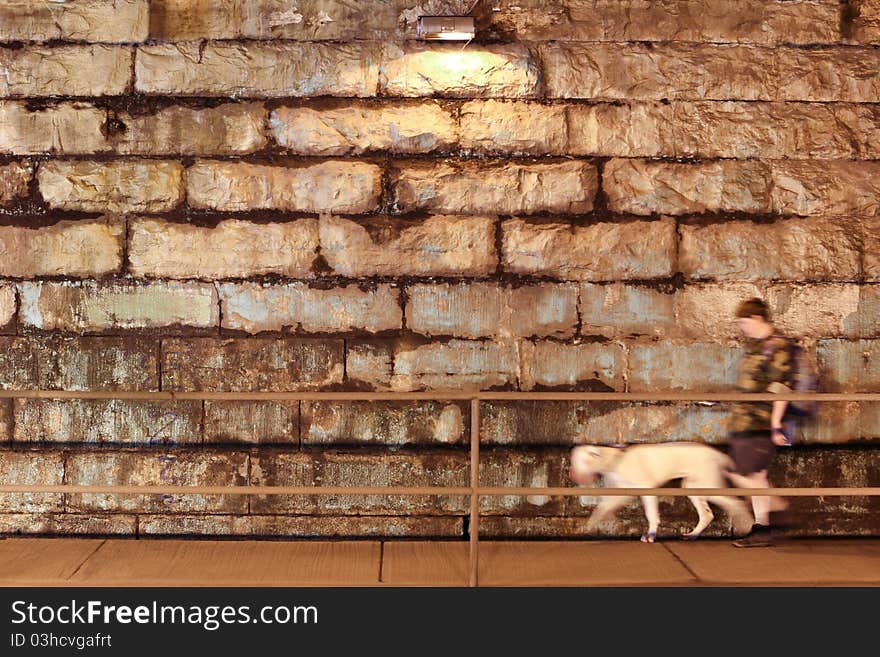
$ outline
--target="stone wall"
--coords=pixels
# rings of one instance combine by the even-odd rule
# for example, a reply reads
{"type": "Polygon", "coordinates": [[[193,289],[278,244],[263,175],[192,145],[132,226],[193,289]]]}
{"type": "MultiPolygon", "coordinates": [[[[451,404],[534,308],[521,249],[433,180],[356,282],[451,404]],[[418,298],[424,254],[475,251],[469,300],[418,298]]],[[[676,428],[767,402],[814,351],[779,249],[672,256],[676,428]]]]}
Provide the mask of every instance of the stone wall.
{"type": "MultiPolygon", "coordinates": [[[[580,0],[544,1],[338,0],[17,0],[0,4],[0,383],[3,389],[182,391],[445,390],[730,391],[741,345],[730,321],[734,306],[747,294],[767,297],[783,330],[803,337],[828,392],[880,391],[880,117],[880,0],[580,0]],[[433,45],[414,39],[418,15],[466,13],[474,6],[479,38],[468,44],[433,45]]],[[[270,485],[468,485],[469,405],[461,402],[255,402],[13,399],[0,402],[0,480],[8,483],[270,485]]],[[[285,497],[16,494],[0,496],[0,533],[462,537],[467,531],[465,499],[389,497],[285,497]]],[[[573,444],[701,440],[724,448],[726,404],[492,402],[482,407],[483,484],[567,486],[567,452],[573,444]]],[[[819,421],[772,466],[771,481],[782,486],[880,486],[880,404],[824,403],[819,421]]],[[[483,536],[579,536],[595,498],[485,498],[483,536]]],[[[796,498],[803,534],[862,535],[880,533],[877,498],[796,498]]],[[[604,531],[624,537],[641,533],[640,508],[632,506],[604,531]]],[[[695,522],[685,499],[667,502],[667,533],[695,522]]]]}

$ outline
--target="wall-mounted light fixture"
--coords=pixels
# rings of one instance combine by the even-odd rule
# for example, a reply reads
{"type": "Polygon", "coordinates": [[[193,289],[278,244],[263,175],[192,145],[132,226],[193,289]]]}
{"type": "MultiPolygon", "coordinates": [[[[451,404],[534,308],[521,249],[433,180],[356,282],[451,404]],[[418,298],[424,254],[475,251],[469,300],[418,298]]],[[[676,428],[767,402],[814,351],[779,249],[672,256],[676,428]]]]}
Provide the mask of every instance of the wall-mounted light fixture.
{"type": "Polygon", "coordinates": [[[474,38],[475,34],[474,18],[470,16],[420,16],[418,20],[417,34],[419,39],[428,40],[469,41],[474,38]]]}

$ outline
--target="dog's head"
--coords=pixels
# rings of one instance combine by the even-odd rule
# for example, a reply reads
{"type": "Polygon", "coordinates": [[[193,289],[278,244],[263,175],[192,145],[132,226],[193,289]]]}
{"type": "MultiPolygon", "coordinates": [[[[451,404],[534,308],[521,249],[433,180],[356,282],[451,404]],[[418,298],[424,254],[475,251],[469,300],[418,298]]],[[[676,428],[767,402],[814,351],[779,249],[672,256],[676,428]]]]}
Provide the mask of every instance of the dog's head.
{"type": "Polygon", "coordinates": [[[576,483],[582,485],[589,485],[593,483],[603,461],[602,449],[592,445],[581,445],[573,448],[571,453],[570,462],[570,478],[576,483]]]}

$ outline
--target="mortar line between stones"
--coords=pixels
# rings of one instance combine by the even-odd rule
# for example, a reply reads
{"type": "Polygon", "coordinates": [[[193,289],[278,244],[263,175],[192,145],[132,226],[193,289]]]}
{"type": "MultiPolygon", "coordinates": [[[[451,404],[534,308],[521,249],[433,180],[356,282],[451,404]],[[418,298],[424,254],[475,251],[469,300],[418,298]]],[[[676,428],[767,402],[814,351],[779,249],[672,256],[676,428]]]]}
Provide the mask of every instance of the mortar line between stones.
{"type": "Polygon", "coordinates": [[[86,562],[98,552],[106,543],[108,539],[103,539],[100,543],[90,554],[85,557],[82,561],[76,568],[66,579],[66,581],[70,581],[80,570],[86,562]]]}
{"type": "Polygon", "coordinates": [[[666,543],[661,541],[660,544],[677,562],[681,564],[684,569],[694,578],[695,582],[699,583],[703,583],[699,576],[692,570],[684,560],[667,546],[666,543]]]}

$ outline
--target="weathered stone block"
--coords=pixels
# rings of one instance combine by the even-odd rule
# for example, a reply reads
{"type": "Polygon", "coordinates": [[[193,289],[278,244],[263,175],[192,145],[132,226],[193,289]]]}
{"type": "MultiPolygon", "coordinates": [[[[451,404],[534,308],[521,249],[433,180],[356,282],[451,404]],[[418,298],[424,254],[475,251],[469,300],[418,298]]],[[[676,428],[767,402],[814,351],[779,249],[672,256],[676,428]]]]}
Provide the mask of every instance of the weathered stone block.
{"type": "Polygon", "coordinates": [[[847,162],[777,161],[772,164],[773,185],[770,200],[774,213],[807,216],[850,215],[870,217],[880,213],[880,162],[847,162]]]}
{"type": "Polygon", "coordinates": [[[183,200],[183,168],[180,162],[148,160],[131,160],[111,162],[50,160],[41,164],[37,173],[41,194],[50,207],[65,210],[76,210],[88,212],[161,212],[171,210],[183,200]]]}
{"type": "Polygon", "coordinates": [[[205,443],[251,443],[255,444],[274,443],[282,443],[294,446],[299,444],[299,401],[220,401],[206,400],[205,405],[205,443]]]}
{"type": "Polygon", "coordinates": [[[17,307],[16,288],[12,285],[0,285],[0,330],[8,328],[15,318],[17,311],[17,307]]]}
{"type": "MultiPolygon", "coordinates": [[[[562,452],[495,450],[486,453],[481,457],[480,484],[489,487],[549,487],[566,485],[567,469],[563,468],[562,452]]],[[[519,495],[482,497],[480,503],[480,512],[492,515],[532,515],[538,513],[549,515],[560,513],[563,505],[561,499],[538,494],[524,497],[519,495]]]]}
{"type": "Polygon", "coordinates": [[[304,445],[362,445],[366,444],[389,445],[429,445],[460,444],[469,442],[469,416],[464,403],[433,401],[397,402],[349,402],[315,401],[303,403],[302,416],[302,440],[304,445]]]}
{"type": "Polygon", "coordinates": [[[559,223],[530,223],[520,219],[512,219],[502,223],[502,264],[505,271],[521,274],[547,276],[561,279],[595,281],[664,278],[673,275],[677,242],[675,221],[670,219],[621,223],[600,223],[585,227],[559,223]]]}
{"type": "Polygon", "coordinates": [[[818,49],[785,48],[777,50],[777,70],[781,83],[777,95],[778,100],[802,100],[814,102],[876,102],[880,94],[880,53],[873,47],[829,47],[818,49]]]}
{"type": "Polygon", "coordinates": [[[359,155],[367,152],[384,151],[395,153],[426,153],[451,150],[457,143],[458,127],[451,111],[436,101],[420,101],[378,105],[362,103],[326,108],[320,106],[280,107],[272,112],[268,125],[277,144],[293,153],[321,156],[359,155]]]}
{"type": "Polygon", "coordinates": [[[46,41],[61,40],[112,43],[127,43],[143,41],[148,37],[150,0],[79,0],[75,2],[47,2],[43,0],[17,0],[0,7],[0,41],[46,41]]]}
{"type": "Polygon", "coordinates": [[[566,106],[568,138],[567,152],[574,155],[585,155],[631,157],[648,157],[674,153],[677,142],[674,138],[673,111],[672,106],[656,103],[604,104],[591,105],[570,104],[566,106]]]}
{"type": "Polygon", "coordinates": [[[0,76],[0,97],[93,96],[117,96],[125,93],[131,78],[132,51],[129,47],[105,45],[61,45],[53,47],[37,46],[28,46],[18,49],[0,48],[0,69],[4,74],[0,76]]]}
{"type": "Polygon", "coordinates": [[[222,327],[256,333],[264,331],[311,332],[309,333],[364,331],[373,333],[401,328],[403,312],[400,303],[400,290],[388,284],[381,284],[372,289],[364,290],[357,285],[326,289],[314,289],[303,283],[266,286],[255,283],[225,283],[218,287],[222,308],[222,327]]]}
{"type": "Polygon", "coordinates": [[[562,154],[567,151],[566,108],[562,105],[544,105],[537,103],[490,100],[476,100],[464,103],[460,110],[461,132],[461,148],[466,151],[484,154],[508,155],[523,154],[562,154]]]}
{"type": "Polygon", "coordinates": [[[566,344],[550,341],[524,341],[520,344],[522,368],[520,387],[524,390],[530,390],[537,387],[562,388],[571,388],[602,391],[623,390],[625,385],[624,372],[624,351],[619,345],[595,343],[575,344],[566,344]]]}
{"type": "Polygon", "coordinates": [[[487,163],[463,161],[452,164],[411,163],[392,172],[392,184],[396,208],[403,212],[422,210],[463,214],[473,213],[524,214],[547,212],[574,214],[585,213],[591,211],[598,186],[597,172],[593,164],[577,161],[543,164],[522,164],[507,162],[487,163]]]}
{"type": "Polygon", "coordinates": [[[102,284],[95,281],[66,282],[22,282],[18,286],[21,301],[20,318],[23,324],[43,330],[57,330],[91,332],[121,329],[138,329],[168,327],[208,328],[217,326],[220,321],[220,306],[216,287],[209,283],[180,283],[172,281],[143,284],[119,283],[102,284]]]}
{"type": "Polygon", "coordinates": [[[390,383],[392,390],[399,391],[434,389],[476,390],[516,384],[519,369],[517,344],[510,340],[480,341],[453,340],[448,342],[398,348],[394,356],[393,373],[390,383]]]}
{"type": "Polygon", "coordinates": [[[222,220],[215,228],[210,228],[146,218],[131,220],[128,256],[131,273],[140,277],[195,278],[209,279],[240,278],[270,274],[275,274],[302,279],[315,277],[312,268],[319,246],[318,220],[307,218],[281,223],[259,223],[234,219],[222,220]]]}
{"type": "Polygon", "coordinates": [[[0,514],[0,534],[14,535],[43,534],[64,536],[69,535],[128,535],[133,536],[137,534],[137,519],[135,515],[117,514],[100,514],[49,513],[29,514],[13,513],[9,514],[0,514]]]}
{"type": "Polygon", "coordinates": [[[37,110],[29,110],[25,101],[0,101],[0,152],[21,155],[45,153],[72,154],[92,154],[109,148],[102,130],[107,112],[87,103],[64,102],[37,110]]]}
{"type": "Polygon", "coordinates": [[[662,336],[676,333],[675,308],[675,297],[673,293],[642,286],[627,285],[622,283],[599,284],[583,283],[580,287],[579,309],[581,322],[580,331],[581,335],[600,335],[608,337],[615,337],[629,335],[651,335],[662,336]]]}
{"type": "Polygon", "coordinates": [[[27,162],[13,162],[5,165],[0,165],[0,206],[10,204],[19,199],[26,197],[30,193],[28,188],[33,175],[33,165],[27,162]]]}
{"type": "Polygon", "coordinates": [[[880,1],[876,0],[859,0],[854,4],[858,9],[858,14],[855,18],[853,26],[853,31],[852,40],[867,44],[880,44],[880,1]]]}
{"type": "Polygon", "coordinates": [[[100,443],[197,444],[201,442],[201,401],[167,401],[96,400],[16,399],[15,404],[15,424],[13,440],[19,442],[100,443]]]}
{"type": "Polygon", "coordinates": [[[182,391],[284,391],[311,390],[342,383],[343,377],[343,340],[256,339],[238,339],[193,338],[189,339],[167,339],[162,341],[162,389],[182,391]]]}
{"type": "Polygon", "coordinates": [[[667,341],[658,343],[634,343],[629,347],[628,356],[627,380],[631,392],[697,391],[708,392],[732,392],[736,379],[736,373],[742,350],[711,343],[676,343],[667,341]]]}
{"type": "Polygon", "coordinates": [[[201,160],[187,170],[187,199],[191,207],[231,211],[244,211],[258,209],[273,209],[308,212],[365,213],[377,209],[381,192],[382,170],[376,165],[362,162],[332,161],[296,168],[263,165],[240,162],[201,160]]]}
{"type": "Polygon", "coordinates": [[[0,251],[15,256],[0,258],[0,275],[25,278],[41,276],[98,276],[120,270],[122,265],[123,239],[125,231],[124,223],[114,216],[106,219],[62,221],[53,225],[34,229],[16,226],[0,226],[0,251]]]}
{"type": "Polygon", "coordinates": [[[365,386],[369,389],[386,390],[390,388],[393,373],[394,355],[394,345],[389,341],[373,342],[347,341],[346,350],[346,375],[347,381],[361,387],[365,386]]]}
{"type": "Polygon", "coordinates": [[[321,254],[337,274],[350,277],[383,276],[479,276],[495,273],[498,258],[495,249],[495,220],[489,217],[432,216],[423,221],[411,221],[387,217],[376,220],[368,219],[358,222],[325,214],[320,219],[321,254]]]}
{"type": "Polygon", "coordinates": [[[819,375],[823,390],[827,392],[872,392],[880,389],[880,341],[868,339],[858,340],[829,339],[818,341],[817,356],[819,375]]]}
{"type": "MultiPolygon", "coordinates": [[[[7,485],[59,485],[64,483],[64,466],[62,454],[56,451],[18,450],[3,449],[0,453],[0,480],[7,485]]],[[[63,495],[59,493],[11,493],[0,496],[0,513],[42,513],[63,510],[63,495]]]]}
{"type": "Polygon", "coordinates": [[[430,335],[448,335],[467,338],[490,337],[502,338],[539,336],[570,337],[574,334],[577,323],[578,290],[576,285],[552,285],[505,288],[496,283],[478,283],[455,285],[444,284],[414,285],[407,288],[406,324],[414,332],[430,335]]]}

